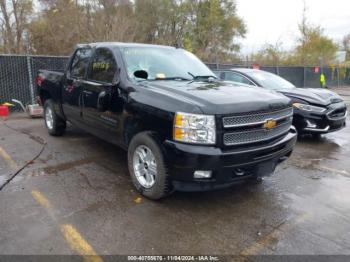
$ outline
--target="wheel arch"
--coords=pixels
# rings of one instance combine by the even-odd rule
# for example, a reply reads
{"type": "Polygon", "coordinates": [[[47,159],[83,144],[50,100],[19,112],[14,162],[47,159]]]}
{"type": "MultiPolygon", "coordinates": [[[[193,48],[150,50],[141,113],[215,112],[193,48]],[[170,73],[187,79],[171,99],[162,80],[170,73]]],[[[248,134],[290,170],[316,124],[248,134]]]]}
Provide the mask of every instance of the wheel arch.
{"type": "Polygon", "coordinates": [[[130,117],[125,120],[124,125],[123,141],[127,148],[128,147],[133,137],[138,134],[142,132],[149,132],[158,140],[161,145],[165,140],[170,138],[172,134],[172,122],[165,119],[163,119],[153,116],[146,117],[130,117]]]}
{"type": "Polygon", "coordinates": [[[52,96],[49,91],[42,89],[41,89],[39,93],[40,100],[42,104],[43,105],[44,105],[46,100],[51,99],[52,99],[52,96]]]}

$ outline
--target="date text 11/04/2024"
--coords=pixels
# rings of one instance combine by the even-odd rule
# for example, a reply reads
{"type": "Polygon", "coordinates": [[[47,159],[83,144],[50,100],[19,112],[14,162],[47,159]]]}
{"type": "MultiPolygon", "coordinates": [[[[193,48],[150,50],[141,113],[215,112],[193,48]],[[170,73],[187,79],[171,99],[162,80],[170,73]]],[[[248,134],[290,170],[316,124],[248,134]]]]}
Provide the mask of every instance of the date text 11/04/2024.
{"type": "Polygon", "coordinates": [[[160,256],[150,256],[146,255],[148,256],[129,256],[127,257],[128,261],[220,261],[219,257],[217,256],[206,255],[192,256],[178,256],[174,255],[160,256]]]}

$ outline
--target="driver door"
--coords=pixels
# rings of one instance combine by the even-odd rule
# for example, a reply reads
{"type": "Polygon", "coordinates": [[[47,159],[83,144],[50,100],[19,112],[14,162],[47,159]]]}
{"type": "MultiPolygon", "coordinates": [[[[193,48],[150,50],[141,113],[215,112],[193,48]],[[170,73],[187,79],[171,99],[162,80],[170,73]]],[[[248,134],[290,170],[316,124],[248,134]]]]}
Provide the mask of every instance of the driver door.
{"type": "Polygon", "coordinates": [[[82,110],[81,105],[81,97],[83,89],[83,84],[91,57],[92,52],[92,48],[78,48],[74,54],[70,65],[68,71],[67,69],[66,77],[63,84],[62,97],[62,106],[65,114],[68,119],[73,122],[81,122],[81,114],[82,110]]]}
{"type": "Polygon", "coordinates": [[[89,130],[96,135],[112,142],[117,143],[117,132],[120,125],[119,121],[120,111],[120,107],[118,86],[114,83],[117,76],[117,63],[112,51],[106,48],[97,48],[91,62],[87,79],[84,83],[82,94],[83,106],[83,118],[86,125],[89,130]]]}

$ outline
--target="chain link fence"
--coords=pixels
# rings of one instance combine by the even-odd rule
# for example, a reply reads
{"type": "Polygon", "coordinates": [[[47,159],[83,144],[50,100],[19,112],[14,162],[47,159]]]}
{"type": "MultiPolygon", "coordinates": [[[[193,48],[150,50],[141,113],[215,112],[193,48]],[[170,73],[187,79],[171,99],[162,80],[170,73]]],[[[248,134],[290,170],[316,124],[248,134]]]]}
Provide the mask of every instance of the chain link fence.
{"type": "MultiPolygon", "coordinates": [[[[320,75],[321,69],[318,67],[289,66],[260,66],[259,69],[267,71],[279,75],[287,80],[291,82],[298,87],[320,87],[320,75]],[[316,68],[318,68],[319,72],[315,72],[316,68]]],[[[327,81],[327,87],[350,86],[350,68],[334,66],[329,67],[323,67],[322,69],[327,81]]],[[[212,63],[206,65],[213,70],[227,70],[231,68],[245,67],[246,68],[252,68],[252,66],[241,65],[237,64],[221,64],[212,63]]]]}
{"type": "MultiPolygon", "coordinates": [[[[36,95],[35,83],[35,79],[38,69],[57,70],[64,70],[66,64],[68,60],[68,57],[54,56],[33,56],[11,55],[0,55],[0,104],[6,102],[11,102],[12,99],[16,99],[20,101],[24,104],[33,103],[36,95]]],[[[21,110],[17,105],[13,110],[21,110]]]]}
{"type": "MultiPolygon", "coordinates": [[[[69,57],[58,56],[4,55],[0,55],[0,104],[6,102],[11,102],[11,99],[16,99],[25,104],[33,102],[36,96],[35,81],[36,74],[39,69],[54,70],[60,71],[64,70],[69,57]]],[[[301,87],[319,87],[319,73],[315,73],[315,67],[281,66],[261,66],[260,69],[268,71],[277,74],[293,83],[295,85],[301,87]]],[[[323,70],[327,80],[328,87],[343,86],[350,86],[350,68],[336,67],[324,67],[323,70]]],[[[237,64],[212,64],[208,63],[207,66],[212,69],[228,69],[236,67],[251,67],[237,64]]],[[[14,111],[20,108],[15,106],[14,111]]]]}

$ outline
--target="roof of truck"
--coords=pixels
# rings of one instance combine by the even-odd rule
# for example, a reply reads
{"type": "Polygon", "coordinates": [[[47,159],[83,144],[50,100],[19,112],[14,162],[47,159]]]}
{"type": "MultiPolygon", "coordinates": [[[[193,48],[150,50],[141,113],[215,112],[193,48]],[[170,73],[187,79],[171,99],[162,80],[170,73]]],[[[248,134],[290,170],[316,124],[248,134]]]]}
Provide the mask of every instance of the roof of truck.
{"type": "Polygon", "coordinates": [[[90,43],[82,44],[78,44],[77,47],[118,47],[148,47],[167,48],[172,49],[177,47],[172,46],[160,45],[151,44],[135,43],[114,42],[97,42],[95,43],[90,43]]]}

